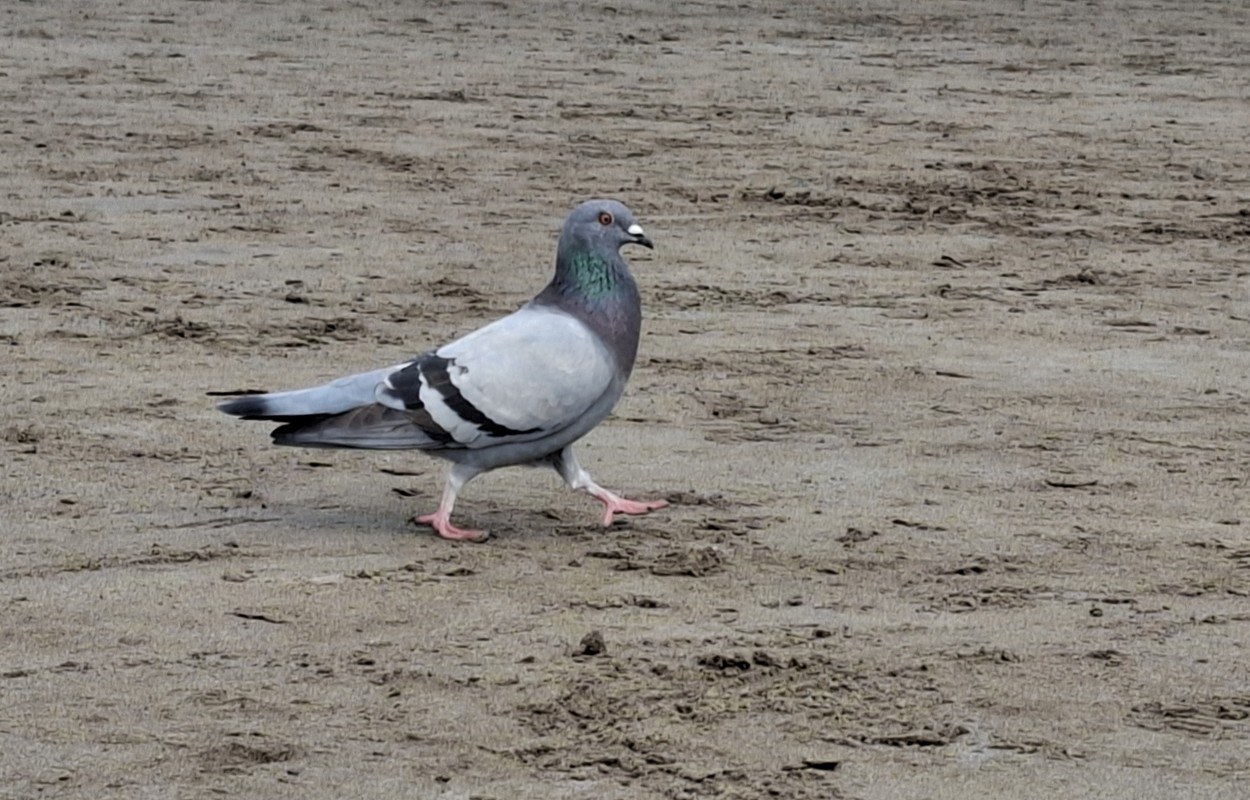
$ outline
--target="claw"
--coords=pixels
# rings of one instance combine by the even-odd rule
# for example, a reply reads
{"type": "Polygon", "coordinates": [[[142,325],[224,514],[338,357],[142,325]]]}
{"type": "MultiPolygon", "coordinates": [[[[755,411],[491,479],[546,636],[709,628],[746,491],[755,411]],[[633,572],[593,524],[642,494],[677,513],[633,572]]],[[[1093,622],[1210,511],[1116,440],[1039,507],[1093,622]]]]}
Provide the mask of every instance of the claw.
{"type": "Polygon", "coordinates": [[[484,541],[490,536],[486,532],[473,530],[461,529],[452,525],[447,517],[436,513],[419,516],[415,518],[415,522],[430,525],[440,537],[451,540],[464,540],[478,542],[484,541]]]}
{"type": "Polygon", "coordinates": [[[668,506],[668,502],[664,500],[648,501],[635,501],[626,499],[606,490],[602,490],[602,494],[593,495],[604,505],[602,524],[605,528],[613,524],[615,514],[640,515],[668,506]]]}

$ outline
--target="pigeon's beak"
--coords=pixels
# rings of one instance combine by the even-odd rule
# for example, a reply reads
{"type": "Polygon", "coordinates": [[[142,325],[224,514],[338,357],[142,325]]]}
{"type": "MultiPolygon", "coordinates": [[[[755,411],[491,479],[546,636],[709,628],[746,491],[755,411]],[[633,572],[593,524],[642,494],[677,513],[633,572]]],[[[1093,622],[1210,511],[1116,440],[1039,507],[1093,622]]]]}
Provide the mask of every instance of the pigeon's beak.
{"type": "Polygon", "coordinates": [[[644,246],[649,249],[653,249],[653,244],[650,239],[646,236],[641,226],[635,223],[628,228],[627,233],[632,237],[631,242],[644,246]]]}

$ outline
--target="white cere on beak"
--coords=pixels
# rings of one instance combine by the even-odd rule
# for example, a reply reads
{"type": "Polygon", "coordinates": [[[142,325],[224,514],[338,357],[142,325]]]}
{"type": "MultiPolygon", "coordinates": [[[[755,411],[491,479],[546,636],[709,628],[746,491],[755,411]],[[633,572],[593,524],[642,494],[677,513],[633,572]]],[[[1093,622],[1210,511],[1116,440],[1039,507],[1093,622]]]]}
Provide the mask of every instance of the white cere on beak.
{"type": "Polygon", "coordinates": [[[635,223],[630,226],[626,231],[631,235],[636,236],[643,235],[643,230],[640,225],[635,223]]]}

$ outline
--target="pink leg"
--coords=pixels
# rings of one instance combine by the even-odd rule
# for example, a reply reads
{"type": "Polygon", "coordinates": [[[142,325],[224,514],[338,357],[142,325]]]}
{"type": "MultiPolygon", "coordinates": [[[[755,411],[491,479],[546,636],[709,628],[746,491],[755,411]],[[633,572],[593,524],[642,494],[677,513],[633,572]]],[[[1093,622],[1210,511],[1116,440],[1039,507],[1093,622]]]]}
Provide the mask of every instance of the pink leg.
{"type": "Polygon", "coordinates": [[[456,464],[449,473],[439,507],[434,513],[415,517],[416,522],[429,525],[443,538],[453,540],[483,541],[489,537],[485,532],[458,528],[449,521],[460,488],[479,473],[478,469],[456,464]]]}
{"type": "Polygon", "coordinates": [[[605,528],[612,525],[616,513],[631,515],[639,515],[668,506],[668,502],[664,500],[648,501],[634,501],[623,498],[608,490],[595,486],[593,490],[588,487],[587,491],[604,505],[602,524],[605,528]]]}
{"type": "Polygon", "coordinates": [[[572,489],[586,491],[604,505],[602,524],[606,527],[612,525],[615,514],[640,515],[667,506],[668,502],[663,500],[649,501],[634,501],[623,498],[616,494],[597,485],[590,476],[579,464],[570,446],[565,448],[552,461],[553,465],[572,489]]]}
{"type": "Polygon", "coordinates": [[[441,507],[433,514],[422,515],[415,518],[416,522],[430,525],[442,538],[453,540],[484,541],[489,535],[481,531],[462,529],[452,525],[449,519],[449,512],[445,512],[441,507]]]}

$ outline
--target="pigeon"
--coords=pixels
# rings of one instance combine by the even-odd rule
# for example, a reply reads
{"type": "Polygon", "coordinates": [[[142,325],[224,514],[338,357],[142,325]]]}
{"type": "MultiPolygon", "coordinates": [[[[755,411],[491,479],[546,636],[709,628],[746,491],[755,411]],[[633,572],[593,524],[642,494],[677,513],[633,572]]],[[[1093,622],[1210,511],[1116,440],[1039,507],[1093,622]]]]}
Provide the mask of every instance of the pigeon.
{"type": "Polygon", "coordinates": [[[483,540],[486,533],[454,527],[450,519],[459,492],[471,479],[491,470],[517,465],[550,466],[572,489],[586,492],[603,504],[602,525],[610,526],[616,514],[639,515],[667,506],[666,500],[630,501],[598,485],[576,459],[572,446],[607,417],[620,399],[635,362],[641,326],[641,307],[638,287],[619,250],[626,243],[654,247],[625,204],[597,198],[579,204],[565,219],[558,242],[554,276],[544,289],[514,313],[404,363],[349,376],[312,388],[236,397],[217,406],[224,413],[247,419],[282,423],[270,433],[275,444],[308,448],[417,449],[452,463],[437,511],[415,518],[447,539],[483,540]]]}

